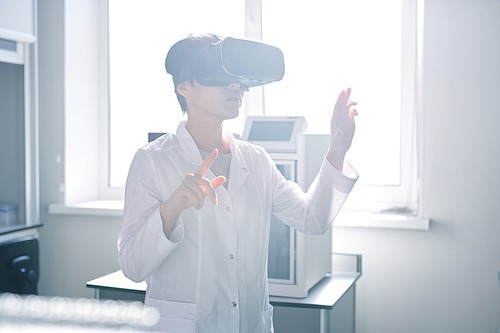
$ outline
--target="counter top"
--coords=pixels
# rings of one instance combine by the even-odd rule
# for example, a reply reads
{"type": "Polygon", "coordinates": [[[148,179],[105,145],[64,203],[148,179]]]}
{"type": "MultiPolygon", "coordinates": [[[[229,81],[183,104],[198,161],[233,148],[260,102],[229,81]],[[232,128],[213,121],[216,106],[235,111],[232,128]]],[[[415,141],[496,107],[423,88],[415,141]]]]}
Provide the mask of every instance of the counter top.
{"type": "MultiPolygon", "coordinates": [[[[312,308],[318,309],[331,310],[335,304],[355,283],[361,275],[361,273],[340,272],[336,272],[326,276],[313,287],[309,291],[307,298],[298,298],[270,296],[270,303],[274,306],[312,308]]],[[[147,286],[146,282],[136,283],[125,277],[121,270],[120,270],[92,280],[87,282],[87,287],[99,290],[109,290],[127,292],[141,292],[145,293],[147,286]]]]}

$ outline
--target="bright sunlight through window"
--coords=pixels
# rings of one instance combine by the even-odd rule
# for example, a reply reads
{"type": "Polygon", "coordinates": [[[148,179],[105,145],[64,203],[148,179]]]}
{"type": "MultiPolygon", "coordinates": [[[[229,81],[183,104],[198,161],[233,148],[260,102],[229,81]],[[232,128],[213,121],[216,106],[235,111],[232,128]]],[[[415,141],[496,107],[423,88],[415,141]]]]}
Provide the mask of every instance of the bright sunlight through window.
{"type": "MultiPolygon", "coordinates": [[[[405,4],[412,1],[392,0],[381,1],[361,0],[339,1],[310,0],[306,1],[286,1],[261,0],[262,16],[262,41],[282,48],[285,58],[285,75],[284,80],[264,86],[264,104],[261,110],[251,110],[251,114],[306,116],[309,133],[329,133],[329,123],[334,104],[340,91],[350,86],[353,90],[351,99],[358,102],[357,130],[348,158],[362,176],[351,196],[362,201],[387,197],[391,207],[395,205],[411,206],[407,201],[415,201],[415,136],[414,115],[415,47],[413,41],[405,43],[406,36],[413,38],[415,18],[410,15],[411,20],[405,19],[405,4]],[[411,28],[405,36],[405,24],[411,28]]],[[[148,132],[175,132],[183,116],[175,95],[171,77],[165,72],[164,61],[169,48],[176,42],[192,33],[211,32],[222,36],[245,37],[245,6],[244,0],[178,1],[148,0],[109,0],[110,128],[110,186],[123,188],[131,160],[138,148],[147,143],[148,132]]],[[[242,109],[239,119],[229,124],[234,133],[242,134],[245,114],[242,109]]]]}
{"type": "Polygon", "coordinates": [[[265,86],[265,115],[306,115],[309,133],[329,133],[331,112],[339,92],[349,86],[353,89],[351,99],[358,102],[360,116],[356,118],[357,129],[349,158],[360,174],[359,184],[378,184],[397,185],[400,181],[400,169],[401,75],[401,1],[372,1],[366,0],[334,1],[312,0],[305,2],[292,1],[285,4],[270,0],[263,0],[263,40],[282,49],[285,55],[286,73],[283,81],[265,86]]]}
{"type": "Polygon", "coordinates": [[[244,37],[245,17],[245,1],[223,0],[197,1],[189,0],[181,1],[147,0],[140,1],[132,0],[109,0],[109,56],[110,86],[110,187],[124,187],[130,164],[137,149],[148,142],[148,132],[165,132],[174,133],[183,116],[175,95],[171,76],[166,73],[164,64],[169,48],[176,42],[192,33],[200,33],[209,32],[224,36],[244,37]]]}

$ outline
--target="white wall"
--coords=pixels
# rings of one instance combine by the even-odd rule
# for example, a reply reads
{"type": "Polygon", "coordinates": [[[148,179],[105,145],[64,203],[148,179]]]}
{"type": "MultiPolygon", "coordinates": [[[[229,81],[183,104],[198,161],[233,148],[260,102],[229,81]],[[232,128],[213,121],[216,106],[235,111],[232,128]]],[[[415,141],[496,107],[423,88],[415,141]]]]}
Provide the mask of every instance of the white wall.
{"type": "MultiPolygon", "coordinates": [[[[64,114],[66,108],[79,108],[80,126],[93,126],[87,122],[95,116],[88,110],[87,115],[84,109],[92,107],[92,102],[84,102],[77,105],[68,102],[66,97],[80,94],[83,100],[88,87],[81,88],[66,84],[65,80],[69,77],[63,70],[69,66],[77,66],[75,58],[70,64],[65,63],[64,55],[65,51],[65,22],[64,13],[75,8],[81,2],[74,0],[39,0],[39,13],[40,123],[40,167],[41,189],[41,219],[44,224],[40,231],[41,272],[39,290],[40,294],[79,297],[94,297],[93,290],[86,288],[86,282],[102,275],[118,270],[116,242],[121,223],[121,218],[91,217],[50,215],[48,211],[48,204],[64,202],[64,192],[60,191],[61,185],[65,183],[64,165],[66,160],[65,141],[65,126],[68,122],[64,114]],[[65,1],[71,2],[71,8],[65,8],[65,1]],[[65,89],[72,89],[68,93],[65,89]]],[[[80,162],[85,167],[90,168],[84,161],[88,156],[85,148],[71,153],[81,155],[80,162]]],[[[94,7],[97,0],[92,2],[85,0],[90,9],[94,7]]],[[[86,138],[82,136],[82,142],[89,142],[86,138]]],[[[72,118],[73,125],[78,119],[72,118]]],[[[82,14],[89,15],[86,10],[82,14]]],[[[100,147],[92,147],[96,150],[100,147]]]]}
{"type": "MultiPolygon", "coordinates": [[[[363,254],[363,274],[357,288],[357,332],[406,332],[497,332],[500,327],[500,287],[496,273],[500,268],[500,179],[497,173],[500,168],[500,134],[497,128],[500,120],[500,0],[427,0],[426,5],[424,70],[426,138],[425,169],[425,213],[432,219],[430,231],[414,231],[334,228],[334,248],[336,252],[363,254]]],[[[85,288],[86,281],[116,269],[116,241],[121,219],[54,216],[47,213],[48,204],[64,200],[58,186],[63,180],[62,163],[57,163],[56,156],[64,151],[63,44],[63,0],[45,0],[39,2],[40,68],[41,173],[42,219],[44,226],[40,231],[41,249],[41,270],[40,290],[41,294],[93,297],[92,291],[85,288]]]]}
{"type": "Polygon", "coordinates": [[[33,9],[34,7],[33,0],[18,0],[14,1],[6,0],[0,0],[0,8],[4,9],[0,11],[0,27],[4,29],[34,35],[33,22],[33,9]]]}
{"type": "Polygon", "coordinates": [[[426,0],[424,68],[425,116],[425,215],[431,219],[431,228],[428,232],[414,231],[380,230],[335,228],[333,241],[335,252],[358,253],[363,254],[363,274],[357,289],[357,332],[383,333],[398,332],[498,332],[500,325],[500,286],[497,276],[500,266],[500,134],[500,1],[482,0],[426,0]]]}

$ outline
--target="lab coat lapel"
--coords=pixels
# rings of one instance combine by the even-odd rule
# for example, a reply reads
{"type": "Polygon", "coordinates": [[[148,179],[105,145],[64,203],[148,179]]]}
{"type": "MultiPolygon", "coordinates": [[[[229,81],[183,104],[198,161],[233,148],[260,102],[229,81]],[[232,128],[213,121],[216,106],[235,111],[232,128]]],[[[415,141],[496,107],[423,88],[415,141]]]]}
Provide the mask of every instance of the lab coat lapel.
{"type": "MultiPolygon", "coordinates": [[[[231,133],[225,127],[224,130],[225,135],[228,139],[232,156],[230,165],[229,184],[227,191],[231,197],[237,192],[248,176],[247,167],[246,163],[240,150],[231,133]]],[[[191,166],[191,171],[188,172],[194,172],[200,167],[203,160],[199,151],[199,150],[191,136],[185,127],[185,120],[179,126],[176,133],[177,139],[181,149],[191,166]]],[[[186,172],[178,163],[175,163],[178,170],[181,174],[185,174],[186,172]]],[[[209,171],[206,175],[216,177],[209,171]]]]}
{"type": "Polygon", "coordinates": [[[230,196],[233,197],[245,181],[248,176],[247,166],[243,156],[240,150],[232,135],[229,131],[225,131],[225,134],[228,139],[232,156],[231,161],[230,167],[229,182],[228,191],[230,196]]]}
{"type": "MultiPolygon", "coordinates": [[[[201,165],[202,161],[203,161],[201,155],[197,146],[193,139],[188,131],[185,126],[185,121],[182,121],[178,127],[176,134],[178,142],[182,152],[185,154],[184,158],[187,158],[191,166],[189,173],[195,172],[201,165]]],[[[182,173],[185,173],[186,170],[178,170],[182,173]]],[[[179,164],[175,163],[176,167],[179,164]]],[[[185,176],[185,174],[182,175],[185,176]]]]}

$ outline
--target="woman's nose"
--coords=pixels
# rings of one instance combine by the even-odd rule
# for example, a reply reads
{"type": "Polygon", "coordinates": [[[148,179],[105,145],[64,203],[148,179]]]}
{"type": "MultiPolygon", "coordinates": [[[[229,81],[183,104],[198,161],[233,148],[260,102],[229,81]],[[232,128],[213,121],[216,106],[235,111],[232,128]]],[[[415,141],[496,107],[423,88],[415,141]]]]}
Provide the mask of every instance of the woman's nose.
{"type": "Polygon", "coordinates": [[[233,90],[239,90],[240,88],[240,84],[238,83],[230,83],[227,88],[233,90]]]}

